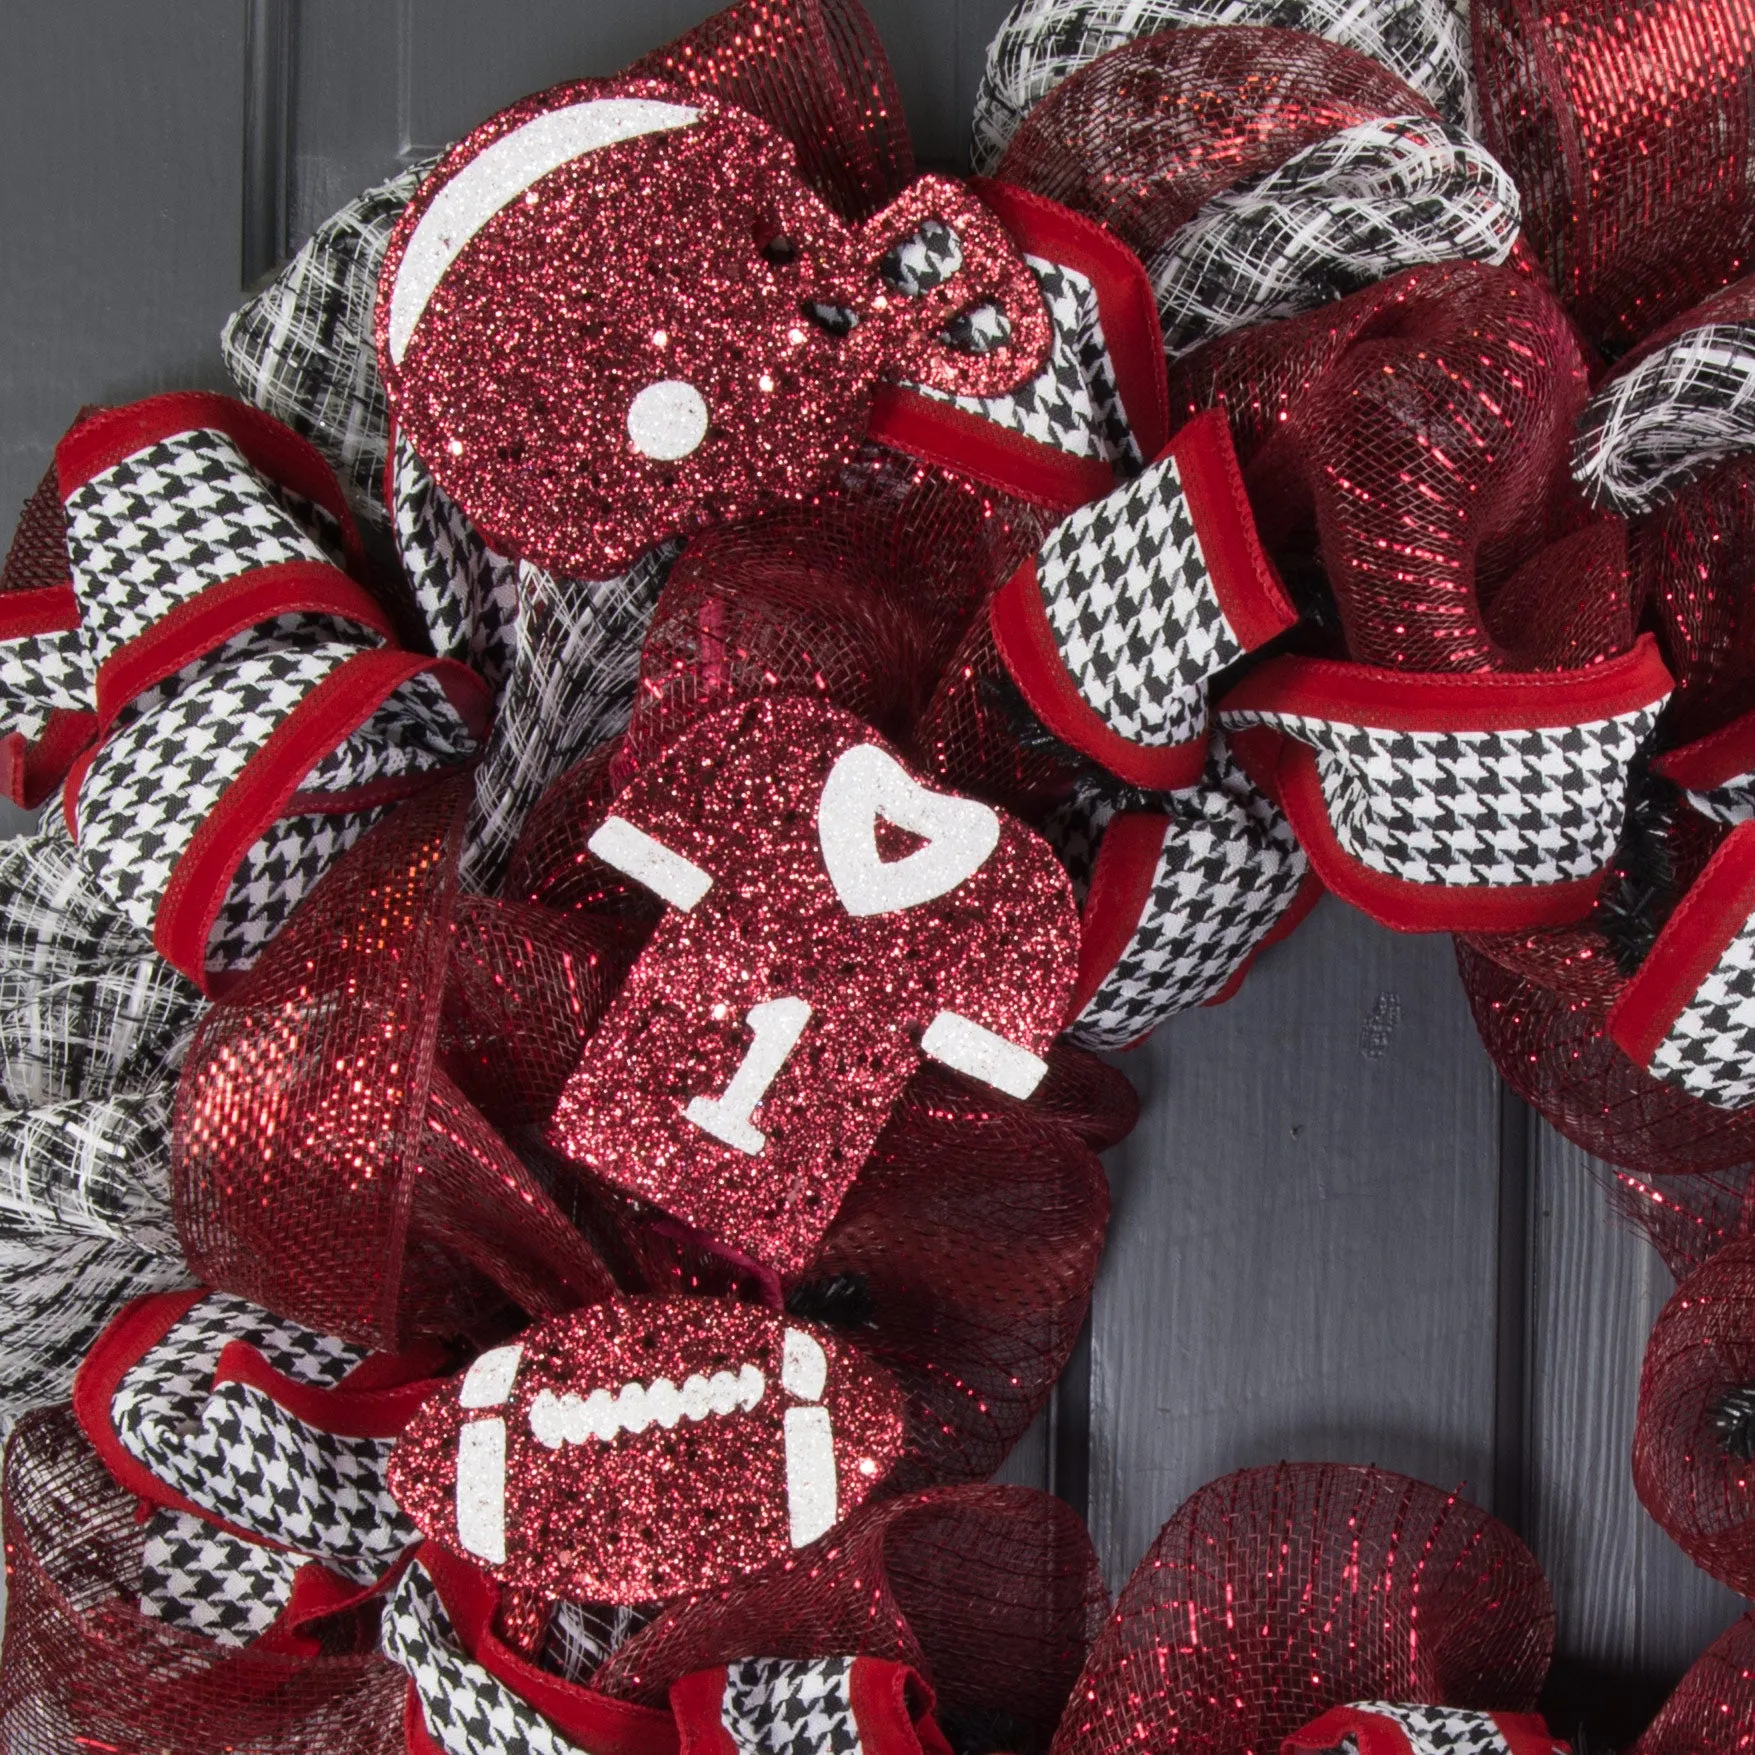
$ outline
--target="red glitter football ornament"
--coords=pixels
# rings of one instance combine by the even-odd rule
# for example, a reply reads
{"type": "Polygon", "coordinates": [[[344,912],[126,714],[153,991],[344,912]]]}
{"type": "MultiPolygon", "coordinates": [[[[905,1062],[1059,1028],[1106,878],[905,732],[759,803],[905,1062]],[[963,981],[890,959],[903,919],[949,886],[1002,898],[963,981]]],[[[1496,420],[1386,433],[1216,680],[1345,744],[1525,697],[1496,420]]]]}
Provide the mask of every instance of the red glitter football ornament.
{"type": "Polygon", "coordinates": [[[601,1304],[534,1326],[517,1342],[481,1355],[456,1385],[441,1392],[412,1421],[393,1458],[389,1480],[399,1502],[429,1537],[485,1566],[504,1583],[574,1600],[641,1603],[721,1584],[817,1540],[880,1485],[903,1451],[902,1395],[892,1378],[832,1331],[724,1300],[635,1298],[601,1304]]]}
{"type": "Polygon", "coordinates": [[[380,279],[375,341],[394,419],[437,480],[496,548],[580,578],[613,576],[659,540],[809,497],[860,445],[879,379],[902,377],[948,394],[1002,394],[1040,370],[1051,332],[1037,283],[1000,222],[957,182],[925,176],[861,226],[848,226],[803,183],[791,144],[763,121],[701,94],[638,79],[568,83],[522,101],[480,126],[446,156],[398,222],[380,279]]]}

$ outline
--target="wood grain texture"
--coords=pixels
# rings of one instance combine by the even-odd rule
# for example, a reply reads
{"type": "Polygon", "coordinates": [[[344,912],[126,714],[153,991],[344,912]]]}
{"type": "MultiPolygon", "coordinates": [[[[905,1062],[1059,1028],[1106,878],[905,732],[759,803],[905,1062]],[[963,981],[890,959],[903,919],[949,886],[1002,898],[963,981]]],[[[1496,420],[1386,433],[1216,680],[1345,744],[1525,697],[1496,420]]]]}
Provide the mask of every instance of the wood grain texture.
{"type": "Polygon", "coordinates": [[[1561,1652],[1587,1662],[1658,1676],[1678,1675],[1748,1605],[1699,1571],[1644,1512],[1634,1491],[1629,1462],[1641,1360],[1649,1332],[1674,1285],[1658,1254],[1636,1231],[1611,1213],[1605,1167],[1543,1125],[1537,1131],[1533,1170],[1528,1537],[1556,1593],[1561,1652]]]}
{"type": "Polygon", "coordinates": [[[1091,1526],[1111,1582],[1118,1585],[1175,1507],[1198,1486],[1231,1469],[1285,1459],[1373,1462],[1488,1498],[1493,1458],[1498,1132],[1497,1080],[1473,1037],[1446,940],[1393,935],[1329,899],[1252,973],[1236,1001],[1175,1018],[1129,1061],[1146,1103],[1140,1127],[1116,1155],[1112,1232],[1099,1283],[1093,1340],[1091,1526]]]}
{"type": "Polygon", "coordinates": [[[223,384],[217,333],[239,295],[243,14],[239,7],[191,9],[175,0],[10,0],[0,11],[0,230],[8,242],[0,255],[0,517],[8,522],[48,467],[53,445],[83,403],[127,401],[165,388],[223,384]]]}

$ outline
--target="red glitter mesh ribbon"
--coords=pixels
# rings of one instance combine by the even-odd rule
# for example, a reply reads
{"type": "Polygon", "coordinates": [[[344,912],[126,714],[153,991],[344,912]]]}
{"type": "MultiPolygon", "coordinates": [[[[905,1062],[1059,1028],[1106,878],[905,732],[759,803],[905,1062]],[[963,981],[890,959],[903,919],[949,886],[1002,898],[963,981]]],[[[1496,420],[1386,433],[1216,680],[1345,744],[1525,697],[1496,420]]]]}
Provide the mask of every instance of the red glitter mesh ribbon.
{"type": "Polygon", "coordinates": [[[1549,1589],[1533,1556],[1506,1526],[1451,1494],[1384,1471],[1335,1465],[1284,1464],[1230,1475],[1200,1490],[1175,1514],[1130,1578],[1079,1682],[1054,1744],[1055,1755],[1098,1755],[1145,1748],[1230,1755],[1239,1750],[1268,1751],[1327,1708],[1364,1699],[1411,1701],[1505,1711],[1529,1710],[1547,1671],[1555,1627],[1549,1589]]]}
{"type": "Polygon", "coordinates": [[[1489,0],[1474,10],[1476,62],[1488,144],[1515,177],[1522,193],[1527,237],[1569,309],[1596,346],[1616,354],[1746,269],[1755,243],[1755,188],[1748,177],[1755,59],[1755,9],[1745,0],[1590,0],[1582,5],[1550,0],[1489,0]]]}
{"type": "Polygon", "coordinates": [[[592,1680],[598,1690],[627,1700],[662,1705],[672,1682],[689,1673],[753,1655],[800,1658],[858,1654],[909,1663],[934,1686],[940,1723],[953,1732],[959,1721],[1003,1727],[998,1746],[1033,1755],[1045,1750],[1108,1603],[1094,1553],[1076,1512],[1047,1495],[1016,1486],[936,1489],[864,1509],[793,1561],[717,1592],[674,1604],[610,1657],[592,1680]]]}
{"type": "Polygon", "coordinates": [[[1755,1612],[1735,1622],[1695,1663],[1632,1750],[1630,1755],[1748,1755],[1755,1747],[1755,1612]]]}
{"type": "Polygon", "coordinates": [[[1030,109],[993,174],[997,180],[1031,190],[1102,222],[1147,263],[1211,195],[1276,167],[1308,145],[1361,123],[1391,115],[1433,115],[1430,103],[1381,64],[1354,50],[1302,32],[1236,25],[1173,30],[1134,40],[1080,69],[1030,109]]]}
{"type": "MultiPolygon", "coordinates": [[[[508,1297],[529,1313],[564,1308],[608,1292],[612,1282],[593,1252],[436,1060],[456,900],[456,860],[468,798],[466,783],[452,782],[403,808],[329,873],[233,995],[209,1012],[190,1052],[179,1089],[173,1157],[173,1200],[186,1257],[200,1278],[315,1328],[394,1352],[419,1335],[477,1332],[501,1317],[508,1297]]],[[[536,958],[555,953],[511,932],[470,931],[471,913],[463,920],[466,951],[477,964],[496,950],[536,958]]]]}
{"type": "Polygon", "coordinates": [[[1647,1510],[1698,1566],[1745,1596],[1755,1592],[1755,1482],[1750,1479],[1755,1446],[1755,1239],[1744,1238],[1720,1250],[1678,1288],[1656,1323],[1645,1354],[1633,1451],[1634,1483],[1647,1510]]]}
{"type": "Polygon", "coordinates": [[[140,1611],[141,1565],[146,1533],[137,1502],[112,1480],[65,1407],[26,1415],[6,1449],[4,1503],[8,1565],[4,1663],[0,1667],[0,1743],[13,1755],[64,1755],[69,1748],[204,1755],[221,1748],[248,1755],[399,1755],[401,1748],[401,1673],[376,1654],[376,1610],[352,1610],[310,1628],[317,1649],[275,1648],[272,1640],[234,1649],[144,1615],[140,1611]]]}

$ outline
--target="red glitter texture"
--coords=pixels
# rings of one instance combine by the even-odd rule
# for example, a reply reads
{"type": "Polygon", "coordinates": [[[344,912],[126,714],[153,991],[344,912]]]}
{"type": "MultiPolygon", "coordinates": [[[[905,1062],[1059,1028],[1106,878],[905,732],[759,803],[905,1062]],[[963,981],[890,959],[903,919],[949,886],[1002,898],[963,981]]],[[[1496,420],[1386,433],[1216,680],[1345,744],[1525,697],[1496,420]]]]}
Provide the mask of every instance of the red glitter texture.
{"type": "Polygon", "coordinates": [[[1262,539],[1296,592],[1319,565],[1338,606],[1348,654],[1355,661],[1426,672],[1537,670],[1580,664],[1625,648],[1632,634],[1625,567],[1615,543],[1581,555],[1531,556],[1548,540],[1569,535],[1582,515],[1565,469],[1571,439],[1588,387],[1584,358],[1569,320],[1544,286],[1507,268],[1445,264],[1410,270],[1311,313],[1221,337],[1170,368],[1171,415],[1179,423],[1214,405],[1227,410],[1262,539]]]}
{"type": "Polygon", "coordinates": [[[1713,1427],[1713,1413],[1725,1392],[1755,1386],[1755,1239],[1745,1238],[1720,1250],[1680,1286],[1659,1317],[1645,1352],[1633,1453],[1634,1483],[1647,1510],[1698,1566],[1744,1596],[1755,1594],[1755,1464],[1727,1452],[1713,1427]]]}
{"type": "Polygon", "coordinates": [[[1611,354],[1620,352],[1674,315],[1748,270],[1755,255],[1755,180],[1751,179],[1755,6],[1744,0],[1486,0],[1472,10],[1477,69],[1488,145],[1513,175],[1523,196],[1525,233],[1567,306],[1595,345],[1611,354]]]}
{"type": "Polygon", "coordinates": [[[1737,1621],[1696,1661],[1651,1725],[1633,1748],[1629,1755],[1748,1755],[1755,1750],[1755,1612],[1737,1621]]]}
{"type": "Polygon", "coordinates": [[[894,376],[973,396],[997,394],[1035,375],[1049,347],[1049,324],[1036,282],[1000,223],[959,183],[923,178],[871,219],[850,229],[799,178],[790,143],[756,118],[695,94],[696,122],[590,151],[547,174],[483,225],[444,271],[398,363],[390,351],[390,310],[408,245],[440,189],[484,150],[543,114],[594,100],[630,98],[676,103],[690,94],[647,80],[562,85],[501,112],[450,152],[398,222],[381,276],[376,342],[395,419],[440,483],[498,549],[580,577],[614,575],[656,541],[811,497],[859,447],[878,380],[894,376]],[[647,455],[630,438],[630,407],[644,389],[674,382],[694,387],[708,412],[704,436],[682,457],[647,455]],[[881,278],[882,258],[932,217],[953,227],[963,250],[962,267],[941,284],[910,298],[881,278]],[[955,315],[981,304],[995,304],[1012,322],[1011,339],[983,357],[957,351],[940,334],[955,315]],[[838,335],[808,314],[819,303],[851,313],[854,327],[838,335]]]}
{"type": "Polygon", "coordinates": [[[1054,1755],[1100,1755],[1174,1748],[1181,1755],[1277,1755],[1283,1739],[1329,1708],[1369,1698],[1512,1711],[1532,1708],[1548,1667],[1555,1629],[1550,1593],[1537,1562],[1509,1528],[1453,1495],[1386,1471],[1319,1464],[1284,1464],[1230,1475],[1198,1491],[1171,1519],[1128,1582],[1079,1682],[1054,1744],[1054,1755]]]}
{"type": "Polygon", "coordinates": [[[260,1641],[244,1649],[224,1647],[201,1635],[140,1613],[144,1526],[137,1500],[113,1481],[66,1407],[36,1411],[19,1422],[6,1451],[4,1477],[7,1578],[5,1660],[0,1669],[0,1744],[12,1755],[67,1755],[67,1751],[154,1751],[156,1755],[210,1755],[221,1748],[242,1755],[401,1755],[405,1676],[376,1652],[376,1605],[310,1625],[305,1638],[260,1641]]]}
{"type": "Polygon", "coordinates": [[[461,1407],[456,1386],[442,1391],[415,1416],[393,1452],[389,1480],[400,1505],[431,1539],[462,1552],[455,1511],[460,1432],[482,1418],[503,1422],[505,1437],[505,1561],[488,1569],[505,1584],[584,1601],[644,1603],[715,1586],[791,1553],[786,1413],[803,1405],[782,1385],[784,1335],[794,1329],[814,1339],[827,1359],[827,1381],[810,1405],[827,1410],[832,1430],[839,1515],[844,1515],[885,1482],[901,1451],[901,1395],[890,1378],[835,1333],[722,1299],[639,1299],[606,1303],[538,1324],[521,1335],[522,1359],[507,1403],[476,1413],[461,1407]],[[532,1431],[532,1405],[542,1399],[604,1391],[626,1403],[625,1385],[684,1387],[688,1378],[741,1373],[753,1366],[763,1380],[754,1406],[626,1428],[607,1441],[587,1434],[550,1450],[532,1431]]]}
{"type": "Polygon", "coordinates": [[[709,874],[713,885],[691,911],[668,910],[594,1036],[557,1109],[549,1140],[567,1158],[743,1252],[786,1272],[807,1262],[920,1056],[919,1035],[942,1010],[954,1012],[1040,1056],[1062,1026],[1076,968],[1077,922],[1068,881],[1044,843],[1005,817],[994,852],[947,896],[859,919],[847,911],[826,868],[818,837],[817,804],[835,761],[857,745],[883,745],[855,720],[809,701],[761,699],[708,717],[646,764],[612,812],[709,874]],[[745,1017],[754,1006],[793,996],[810,1004],[810,1021],[754,1112],[766,1142],[754,1155],[722,1143],[684,1116],[691,1100],[725,1093],[753,1040],[745,1017]]]}
{"type": "Polygon", "coordinates": [[[489,1332],[511,1303],[531,1313],[564,1308],[613,1289],[596,1256],[439,1062],[441,1046],[463,1078],[472,1077],[484,1029],[516,1017],[527,1032],[490,1075],[507,1100],[535,1105],[564,1075],[553,1056],[572,1057],[619,966],[613,937],[600,957],[578,932],[536,935],[527,917],[478,900],[457,913],[456,860],[472,782],[463,777],[403,806],[328,872],[238,988],[204,1017],[180,1080],[173,1143],[173,1205],[185,1254],[197,1277],[322,1331],[395,1352],[418,1336],[489,1332]],[[547,987],[542,1015],[559,1037],[544,1068],[517,999],[521,969],[565,972],[547,987]],[[461,944],[453,1032],[447,1041],[441,1011],[455,924],[461,944]],[[487,1005],[480,965],[494,951],[507,979],[487,1005]],[[557,986],[576,1010],[552,1001],[557,986]]]}

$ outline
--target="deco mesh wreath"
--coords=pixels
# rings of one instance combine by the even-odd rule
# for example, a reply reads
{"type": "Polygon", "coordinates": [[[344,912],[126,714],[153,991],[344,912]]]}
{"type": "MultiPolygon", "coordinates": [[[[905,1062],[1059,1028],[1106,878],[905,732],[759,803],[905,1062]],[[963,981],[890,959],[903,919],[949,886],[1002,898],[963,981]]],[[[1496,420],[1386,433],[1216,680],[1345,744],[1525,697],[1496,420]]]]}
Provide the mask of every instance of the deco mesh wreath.
{"type": "MultiPolygon", "coordinates": [[[[81,414],[26,508],[0,583],[6,785],[43,823],[2,853],[7,1564],[0,1745],[9,1751],[1095,1755],[1134,1749],[1539,1755],[1558,1748],[1534,1710],[1554,1638],[1548,1586],[1515,1534],[1453,1496],[1378,1470],[1291,1464],[1216,1481],[1175,1514],[1111,1611],[1079,1520],[1046,1494],[984,1484],[1046,1401],[1087,1309],[1109,1208],[1098,1154],[1133,1125],[1133,1090],[1094,1054],[1234,989],[1325,888],[1396,929],[1452,932],[1481,1031],[1509,1079],[1564,1131],[1612,1161],[1684,1285],[1652,1337],[1634,1466],[1641,1497],[1702,1567],[1755,1591],[1755,1276],[1742,1171],[1755,1136],[1755,303],[1748,156],[1755,15],[1741,4],[1450,5],[1022,0],[994,40],[973,126],[979,180],[916,177],[892,78],[856,0],[745,0],[620,75],[536,93],[349,204],[227,325],[224,354],[245,400],[190,393],[81,414]]],[[[1755,1617],[1708,1651],[1637,1746],[1641,1755],[1755,1749],[1755,1617]]]]}

